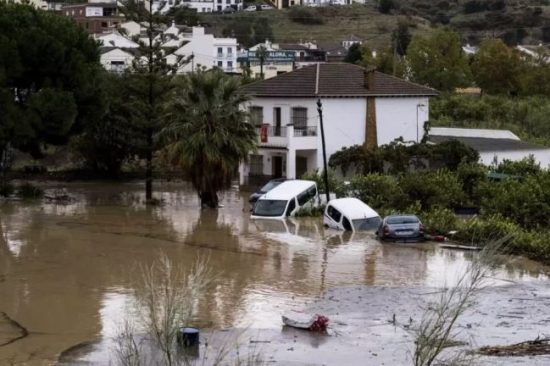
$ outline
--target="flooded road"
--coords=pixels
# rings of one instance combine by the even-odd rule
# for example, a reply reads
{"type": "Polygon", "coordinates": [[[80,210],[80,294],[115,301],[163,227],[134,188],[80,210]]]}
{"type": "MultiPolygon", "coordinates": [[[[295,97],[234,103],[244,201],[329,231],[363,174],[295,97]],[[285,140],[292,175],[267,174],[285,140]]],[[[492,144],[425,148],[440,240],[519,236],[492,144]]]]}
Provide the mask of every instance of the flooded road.
{"type": "MultiPolygon", "coordinates": [[[[145,207],[141,184],[121,184],[75,183],[69,185],[61,184],[75,200],[69,204],[8,202],[0,202],[0,316],[0,353],[0,365],[20,364],[37,365],[55,364],[63,351],[83,342],[102,344],[116,335],[120,319],[124,318],[135,291],[140,285],[139,266],[150,264],[163,252],[176,262],[189,267],[199,255],[209,255],[210,265],[217,276],[206,297],[199,302],[197,323],[201,328],[218,329],[232,328],[260,332],[271,341],[265,349],[271,360],[284,364],[365,364],[344,353],[355,347],[364,347],[360,338],[319,339],[281,329],[280,314],[290,309],[311,309],[341,316],[354,313],[341,320],[341,332],[366,336],[360,329],[367,320],[357,307],[370,308],[369,323],[376,319],[386,324],[387,303],[395,302],[402,308],[408,308],[403,299],[416,298],[427,289],[451,284],[458,273],[466,267],[470,253],[442,249],[433,244],[411,245],[380,244],[371,233],[342,233],[324,229],[320,219],[295,219],[284,222],[249,221],[247,193],[235,189],[224,194],[220,210],[200,210],[196,195],[183,184],[158,184],[156,195],[165,203],[157,207],[145,207]],[[323,360],[311,355],[328,353],[323,360]],[[354,325],[353,316],[364,319],[354,325]],[[343,302],[334,309],[335,298],[343,302]],[[343,351],[341,356],[335,355],[334,349],[343,351]],[[303,344],[292,348],[288,343],[303,344]]],[[[545,292],[548,268],[526,260],[512,259],[500,268],[492,284],[496,291],[489,296],[505,304],[510,295],[494,295],[499,292],[506,294],[512,283],[520,291],[533,287],[545,292]]],[[[108,347],[99,348],[102,352],[89,352],[87,360],[101,364],[109,361],[108,347]]],[[[550,334],[549,322],[528,330],[534,340],[538,332],[550,334]]],[[[368,351],[382,358],[385,353],[374,344],[368,351]]],[[[387,356],[386,365],[401,363],[387,356]]],[[[50,192],[58,187],[51,183],[50,192]]]]}

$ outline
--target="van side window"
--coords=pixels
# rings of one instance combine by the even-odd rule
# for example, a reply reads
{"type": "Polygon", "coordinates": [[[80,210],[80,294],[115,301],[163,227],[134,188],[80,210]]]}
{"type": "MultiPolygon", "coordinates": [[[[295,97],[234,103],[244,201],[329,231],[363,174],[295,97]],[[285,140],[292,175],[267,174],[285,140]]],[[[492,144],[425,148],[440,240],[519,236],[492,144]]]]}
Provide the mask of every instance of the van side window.
{"type": "Polygon", "coordinates": [[[302,206],[308,202],[313,198],[316,196],[317,191],[315,186],[308,189],[308,190],[298,195],[298,203],[301,207],[302,206]]]}
{"type": "Polygon", "coordinates": [[[343,224],[345,230],[350,231],[352,230],[352,227],[350,222],[345,216],[343,219],[342,225],[343,224]]]}
{"type": "Polygon", "coordinates": [[[286,216],[290,216],[292,212],[296,207],[296,203],[294,198],[291,199],[286,212],[286,216]]]}
{"type": "Polygon", "coordinates": [[[330,217],[336,222],[340,222],[341,216],[342,216],[340,212],[333,207],[332,206],[328,206],[327,212],[330,217]]]}

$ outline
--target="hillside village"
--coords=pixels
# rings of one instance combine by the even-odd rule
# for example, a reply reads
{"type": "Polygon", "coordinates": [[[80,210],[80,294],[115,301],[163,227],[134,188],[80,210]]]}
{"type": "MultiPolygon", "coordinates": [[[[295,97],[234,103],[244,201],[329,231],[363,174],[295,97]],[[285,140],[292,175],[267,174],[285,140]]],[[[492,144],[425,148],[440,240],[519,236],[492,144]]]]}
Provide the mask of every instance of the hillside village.
{"type": "Polygon", "coordinates": [[[260,1],[228,0],[70,0],[0,1],[0,365],[266,365],[397,365],[550,365],[548,308],[550,268],[550,5],[547,0],[286,0],[260,1]]]}

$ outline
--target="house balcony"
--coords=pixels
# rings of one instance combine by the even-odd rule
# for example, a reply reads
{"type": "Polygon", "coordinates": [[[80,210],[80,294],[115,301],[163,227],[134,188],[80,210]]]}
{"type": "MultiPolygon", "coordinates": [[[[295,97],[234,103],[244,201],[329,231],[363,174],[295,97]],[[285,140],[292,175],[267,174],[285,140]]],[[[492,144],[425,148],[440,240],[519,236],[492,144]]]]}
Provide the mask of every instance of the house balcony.
{"type": "Polygon", "coordinates": [[[296,128],[291,125],[284,127],[271,126],[266,124],[262,127],[257,129],[258,133],[258,146],[261,148],[280,148],[300,150],[312,150],[317,149],[318,141],[317,126],[309,126],[302,128],[296,128]]]}

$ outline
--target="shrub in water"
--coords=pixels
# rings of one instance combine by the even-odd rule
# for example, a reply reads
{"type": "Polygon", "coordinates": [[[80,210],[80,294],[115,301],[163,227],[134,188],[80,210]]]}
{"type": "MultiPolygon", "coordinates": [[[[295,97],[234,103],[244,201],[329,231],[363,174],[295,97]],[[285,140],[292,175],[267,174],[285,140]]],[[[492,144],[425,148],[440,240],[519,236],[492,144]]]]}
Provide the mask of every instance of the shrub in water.
{"type": "Polygon", "coordinates": [[[43,195],[44,191],[40,188],[28,183],[23,183],[25,184],[20,185],[17,190],[17,196],[21,198],[28,199],[34,199],[41,198],[43,195]]]}

